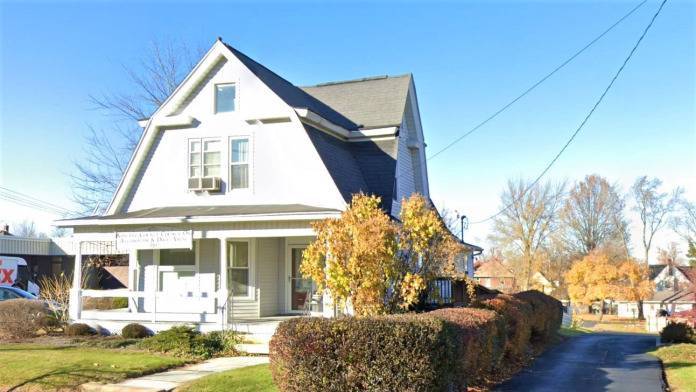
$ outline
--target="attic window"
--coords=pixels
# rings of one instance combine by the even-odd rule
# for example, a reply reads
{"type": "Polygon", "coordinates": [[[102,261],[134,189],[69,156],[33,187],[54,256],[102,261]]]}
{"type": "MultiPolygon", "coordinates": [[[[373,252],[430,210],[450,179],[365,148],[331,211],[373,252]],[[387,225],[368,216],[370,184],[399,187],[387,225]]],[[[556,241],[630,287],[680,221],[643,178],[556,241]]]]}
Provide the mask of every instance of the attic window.
{"type": "Polygon", "coordinates": [[[225,84],[215,84],[215,112],[218,113],[231,112],[235,111],[236,102],[236,85],[233,83],[229,83],[225,84]]]}

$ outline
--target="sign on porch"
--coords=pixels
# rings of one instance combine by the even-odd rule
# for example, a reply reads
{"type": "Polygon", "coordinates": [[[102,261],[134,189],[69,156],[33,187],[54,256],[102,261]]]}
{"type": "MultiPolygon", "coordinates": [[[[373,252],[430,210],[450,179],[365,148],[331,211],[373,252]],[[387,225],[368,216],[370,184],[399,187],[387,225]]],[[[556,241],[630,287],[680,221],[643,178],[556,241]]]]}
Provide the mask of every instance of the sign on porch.
{"type": "Polygon", "coordinates": [[[184,231],[157,231],[135,232],[116,232],[116,243],[118,249],[192,249],[192,230],[186,230],[184,231]]]}

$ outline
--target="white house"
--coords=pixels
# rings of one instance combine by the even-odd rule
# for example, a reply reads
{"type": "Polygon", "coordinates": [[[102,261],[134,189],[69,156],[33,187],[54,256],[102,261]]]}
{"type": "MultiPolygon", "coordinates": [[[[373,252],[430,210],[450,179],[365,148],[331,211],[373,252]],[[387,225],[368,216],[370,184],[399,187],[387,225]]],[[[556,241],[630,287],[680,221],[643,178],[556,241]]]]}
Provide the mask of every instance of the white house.
{"type": "Polygon", "coordinates": [[[175,323],[195,323],[203,330],[219,329],[229,324],[237,326],[283,315],[308,313],[332,316],[335,311],[330,299],[312,292],[312,282],[301,277],[298,271],[303,249],[313,240],[312,220],[338,216],[356,192],[380,195],[384,210],[397,218],[400,199],[416,192],[429,196],[424,142],[414,81],[410,74],[393,77],[381,76],[299,88],[219,39],[151,118],[139,122],[145,130],[105,215],[58,221],[59,226],[74,228],[76,271],[80,270],[85,247],[129,255],[128,289],[113,291],[81,290],[80,273],[75,274],[70,313],[72,320],[95,324],[116,332],[127,323],[137,321],[159,331],[175,323]],[[129,297],[129,308],[121,310],[83,311],[80,299],[87,297],[129,297]]]}

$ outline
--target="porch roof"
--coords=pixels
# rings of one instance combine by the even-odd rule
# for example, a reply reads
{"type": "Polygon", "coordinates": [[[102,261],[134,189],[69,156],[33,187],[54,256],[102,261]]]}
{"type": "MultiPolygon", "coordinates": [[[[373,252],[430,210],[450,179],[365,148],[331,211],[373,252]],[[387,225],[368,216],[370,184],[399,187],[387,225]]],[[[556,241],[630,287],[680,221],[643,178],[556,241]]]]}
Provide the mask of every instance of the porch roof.
{"type": "Polygon", "coordinates": [[[326,216],[337,215],[340,211],[335,209],[297,204],[288,204],[286,205],[233,205],[211,206],[177,206],[152,208],[108,215],[90,216],[56,221],[57,226],[78,226],[85,225],[118,224],[154,223],[158,221],[169,222],[173,220],[198,221],[247,221],[276,219],[281,220],[296,219],[300,220],[307,219],[320,219],[326,216]]]}

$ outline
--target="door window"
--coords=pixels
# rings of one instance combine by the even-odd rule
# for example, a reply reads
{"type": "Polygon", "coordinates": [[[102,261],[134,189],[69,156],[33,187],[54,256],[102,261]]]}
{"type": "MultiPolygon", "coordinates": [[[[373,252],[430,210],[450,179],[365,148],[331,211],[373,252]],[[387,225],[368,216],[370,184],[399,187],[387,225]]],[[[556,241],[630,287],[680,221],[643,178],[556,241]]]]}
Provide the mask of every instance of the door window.
{"type": "Polygon", "coordinates": [[[243,241],[229,242],[228,263],[228,286],[231,290],[234,297],[250,297],[249,278],[249,242],[243,241]]]}
{"type": "Polygon", "coordinates": [[[322,307],[321,295],[316,292],[316,286],[311,279],[303,277],[300,270],[304,248],[291,248],[291,311],[307,311],[320,312],[322,307]]]}

